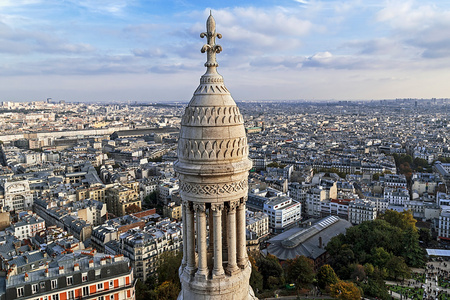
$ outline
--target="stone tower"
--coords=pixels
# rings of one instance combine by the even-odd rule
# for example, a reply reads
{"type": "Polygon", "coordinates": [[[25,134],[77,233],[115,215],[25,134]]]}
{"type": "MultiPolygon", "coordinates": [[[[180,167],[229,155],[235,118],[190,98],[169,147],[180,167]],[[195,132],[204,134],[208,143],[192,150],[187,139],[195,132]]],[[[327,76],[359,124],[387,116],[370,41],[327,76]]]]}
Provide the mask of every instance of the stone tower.
{"type": "Polygon", "coordinates": [[[182,289],[178,299],[190,300],[213,299],[254,299],[254,295],[249,283],[251,269],[246,250],[245,204],[248,190],[248,172],[252,165],[248,157],[248,147],[242,116],[224,83],[223,78],[217,71],[216,53],[220,53],[223,47],[215,44],[216,37],[220,39],[222,34],[216,33],[214,19],[211,14],[207,20],[206,31],[199,36],[208,38],[200,52],[207,53],[206,72],[200,79],[200,84],[196,90],[182,117],[178,149],[178,159],[174,165],[180,181],[180,193],[183,204],[183,260],[179,270],[182,289]]]}

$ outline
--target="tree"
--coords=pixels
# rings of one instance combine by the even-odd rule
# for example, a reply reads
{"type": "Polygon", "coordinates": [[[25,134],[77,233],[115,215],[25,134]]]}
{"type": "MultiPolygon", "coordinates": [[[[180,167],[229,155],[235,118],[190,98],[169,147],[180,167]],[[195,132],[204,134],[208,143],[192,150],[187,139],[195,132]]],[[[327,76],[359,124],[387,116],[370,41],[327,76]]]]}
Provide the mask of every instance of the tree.
{"type": "Polygon", "coordinates": [[[412,230],[417,231],[415,225],[417,221],[413,217],[411,210],[410,210],[399,212],[392,210],[387,210],[384,214],[380,216],[380,218],[386,221],[390,224],[401,229],[402,230],[406,230],[409,228],[414,229],[412,230]]]}
{"type": "Polygon", "coordinates": [[[168,281],[173,283],[179,286],[180,282],[178,272],[178,270],[181,264],[182,256],[182,252],[175,253],[173,252],[165,252],[160,256],[159,261],[160,259],[160,264],[157,270],[158,278],[158,283],[162,283],[168,281]]]}
{"type": "Polygon", "coordinates": [[[154,295],[155,296],[153,291],[149,289],[148,285],[147,285],[143,283],[139,280],[137,280],[136,285],[136,300],[142,300],[155,299],[154,295]]]}
{"type": "Polygon", "coordinates": [[[374,173],[376,174],[373,174],[372,178],[374,181],[378,181],[380,176],[380,174],[378,173],[374,173]]]}
{"type": "Polygon", "coordinates": [[[386,268],[390,277],[396,280],[400,277],[403,279],[405,278],[409,278],[410,274],[410,271],[403,258],[401,257],[396,256],[392,256],[390,260],[387,263],[387,264],[386,268]]]}
{"type": "Polygon", "coordinates": [[[422,267],[424,263],[425,259],[424,258],[425,254],[423,250],[419,245],[419,232],[410,227],[404,230],[402,240],[404,247],[401,255],[405,260],[406,264],[415,267],[422,267]]]}
{"type": "Polygon", "coordinates": [[[359,264],[355,264],[354,267],[353,271],[351,275],[352,280],[356,281],[357,282],[367,279],[367,277],[364,266],[363,266],[359,264]]]}
{"type": "Polygon", "coordinates": [[[178,286],[172,282],[169,281],[165,281],[155,289],[155,293],[158,300],[176,300],[181,290],[179,286],[178,286]]]}
{"type": "Polygon", "coordinates": [[[327,264],[320,267],[317,273],[317,279],[319,287],[323,289],[324,288],[329,285],[337,283],[339,279],[334,270],[330,265],[327,264]]]}
{"type": "Polygon", "coordinates": [[[262,291],[263,289],[263,277],[258,268],[256,264],[256,261],[253,256],[250,255],[249,258],[250,263],[251,261],[252,270],[250,278],[250,284],[253,289],[255,292],[262,291]]]}
{"type": "Polygon", "coordinates": [[[257,266],[259,271],[263,277],[263,289],[270,289],[274,287],[274,282],[272,278],[269,282],[269,277],[277,278],[280,280],[279,284],[283,284],[282,280],[284,279],[283,274],[283,270],[278,260],[275,256],[269,254],[265,257],[261,256],[257,259],[257,266]]]}
{"type": "Polygon", "coordinates": [[[353,283],[349,282],[339,281],[339,282],[330,286],[330,295],[338,299],[345,300],[359,300],[361,297],[361,293],[357,286],[353,283]]]}
{"type": "Polygon", "coordinates": [[[314,278],[314,262],[310,259],[304,256],[298,256],[294,259],[287,259],[287,280],[291,283],[296,283],[296,286],[299,287],[305,286],[313,282],[314,278]]]}

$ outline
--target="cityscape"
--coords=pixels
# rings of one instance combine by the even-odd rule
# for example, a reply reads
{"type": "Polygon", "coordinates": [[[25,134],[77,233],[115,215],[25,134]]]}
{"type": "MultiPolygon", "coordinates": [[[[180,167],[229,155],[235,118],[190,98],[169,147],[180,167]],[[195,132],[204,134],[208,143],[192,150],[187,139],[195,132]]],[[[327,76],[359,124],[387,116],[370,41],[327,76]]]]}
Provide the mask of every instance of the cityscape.
{"type": "MultiPolygon", "coordinates": [[[[2,102],[2,165],[1,169],[2,207],[2,266],[11,285],[16,286],[20,282],[44,272],[69,279],[68,265],[79,265],[79,272],[73,271],[73,280],[86,268],[106,269],[113,265],[127,262],[128,266],[114,276],[120,293],[134,292],[133,280],[148,282],[155,279],[162,255],[182,253],[183,243],[180,187],[173,165],[177,158],[177,147],[181,117],[187,103],[145,104],[101,104],[67,103],[50,99],[38,102],[2,102]]],[[[449,114],[449,99],[397,99],[380,101],[288,102],[239,102],[238,106],[243,116],[252,167],[249,174],[246,226],[248,252],[274,256],[283,263],[300,255],[312,260],[314,271],[332,261],[327,244],[336,236],[346,233],[348,228],[379,218],[391,210],[401,214],[408,212],[415,219],[422,247],[445,249],[450,238],[450,196],[447,192],[450,176],[450,150],[448,142],[449,114]]],[[[264,282],[259,289],[266,290],[277,284],[264,282]]],[[[68,293],[77,298],[77,289],[68,293]]]]}
{"type": "MultiPolygon", "coordinates": [[[[325,8],[315,1],[297,0],[275,6],[271,0],[260,5],[221,7],[206,10],[193,1],[175,5],[173,15],[185,28],[172,36],[182,37],[171,58],[164,43],[174,39],[155,38],[155,49],[132,48],[133,55],[149,61],[116,56],[127,47],[153,47],[145,42],[134,44],[134,35],[147,39],[162,29],[165,6],[140,2],[92,3],[88,1],[69,1],[44,14],[64,12],[74,27],[85,28],[73,20],[89,20],[93,33],[84,33],[92,45],[51,37],[45,22],[39,24],[43,34],[35,37],[37,48],[25,48],[35,22],[25,7],[51,8],[40,0],[0,3],[0,39],[17,50],[7,52],[10,58],[26,54],[31,70],[20,74],[16,58],[0,66],[6,84],[0,90],[0,300],[134,300],[377,299],[450,299],[450,98],[445,97],[445,86],[436,82],[435,97],[424,97],[431,89],[418,87],[420,69],[445,71],[445,53],[414,40],[420,37],[411,33],[424,14],[441,19],[440,4],[420,6],[412,2],[362,4],[349,2],[347,7],[325,8]],[[329,45],[339,58],[327,50],[302,59],[287,46],[284,53],[272,49],[286,39],[304,52],[323,45],[312,32],[329,37],[326,28],[338,24],[353,24],[360,19],[349,13],[361,8],[361,18],[370,15],[374,23],[388,23],[405,52],[404,61],[396,54],[364,49],[354,59],[363,65],[369,61],[378,65],[359,79],[342,49],[363,47],[355,40],[338,43],[332,38],[329,45]],[[118,43],[102,26],[121,19],[131,42],[111,55],[114,67],[98,66],[90,56],[118,43]],[[46,60],[58,89],[38,85],[51,77],[35,71],[46,60]],[[325,21],[323,26],[313,30],[317,16],[347,17],[347,21],[325,21]],[[204,45],[199,47],[185,40],[195,30],[204,45]],[[396,81],[412,87],[406,92],[391,92],[396,81]],[[136,80],[140,76],[155,79],[144,90],[136,80]],[[378,68],[385,75],[392,71],[388,84],[371,72],[378,68]],[[263,45],[264,56],[240,48],[263,45]],[[44,43],[55,43],[55,52],[39,50],[44,43]],[[392,16],[404,17],[410,22],[399,26],[392,16]],[[76,82],[87,90],[68,93],[76,82]],[[93,41],[94,34],[104,33],[106,42],[93,41]],[[224,77],[217,71],[221,57],[224,61],[224,77]],[[416,59],[418,63],[408,69],[400,65],[416,59]],[[315,73],[309,81],[301,82],[305,72],[315,73]],[[87,75],[86,60],[92,62],[92,74],[87,75]],[[25,89],[12,93],[15,84],[23,84],[25,89]],[[201,18],[207,21],[200,26],[190,19],[201,18]],[[240,43],[233,30],[245,33],[240,43]],[[394,70],[387,66],[394,60],[399,61],[394,70]],[[138,22],[148,16],[154,24],[138,22]],[[11,45],[10,32],[19,34],[11,45]],[[305,47],[293,38],[304,37],[305,47]],[[274,9],[264,26],[261,21],[274,9]],[[154,16],[143,11],[154,7],[154,16]],[[201,80],[192,80],[193,69],[201,80]],[[317,82],[325,85],[314,93],[317,82]],[[197,65],[204,62],[203,76],[197,65]],[[239,97],[233,99],[234,83],[239,97]],[[399,73],[410,78],[394,79],[399,73]],[[194,93],[183,95],[187,86],[194,93]],[[255,40],[250,39],[250,31],[255,30],[255,40]],[[126,72],[122,61],[130,64],[126,72]],[[56,68],[68,68],[66,74],[56,68]],[[307,87],[299,99],[302,86],[307,87]]],[[[393,35],[379,40],[369,26],[363,30],[381,44],[393,46],[393,35]]],[[[357,36],[360,30],[338,28],[342,35],[357,36]]],[[[442,41],[433,36],[428,44],[440,45],[442,41]]],[[[64,24],[59,34],[73,32],[64,24]]],[[[430,21],[425,27],[435,29],[436,23],[430,21]]],[[[372,26],[383,32],[381,24],[372,26]]],[[[62,24],[59,15],[54,24],[62,24]]]]}

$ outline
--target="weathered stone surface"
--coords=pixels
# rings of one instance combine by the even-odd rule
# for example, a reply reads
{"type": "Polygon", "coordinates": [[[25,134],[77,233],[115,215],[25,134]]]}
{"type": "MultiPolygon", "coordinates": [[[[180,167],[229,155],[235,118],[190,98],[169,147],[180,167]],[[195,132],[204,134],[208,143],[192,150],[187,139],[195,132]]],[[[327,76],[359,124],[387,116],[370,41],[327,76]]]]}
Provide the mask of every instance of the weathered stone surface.
{"type": "Polygon", "coordinates": [[[207,32],[200,35],[207,38],[207,44],[203,46],[202,51],[207,53],[207,72],[201,77],[199,86],[196,90],[182,118],[178,150],[178,159],[174,165],[180,181],[180,192],[183,202],[184,230],[185,230],[183,263],[179,270],[182,289],[178,299],[201,299],[234,300],[256,299],[249,284],[251,269],[245,247],[245,203],[248,191],[248,171],[252,165],[248,157],[248,147],[243,118],[228,90],[224,84],[222,76],[217,73],[215,54],[222,51],[222,47],[215,44],[215,38],[221,38],[221,35],[215,32],[215,21],[211,15],[207,22],[207,32]]]}

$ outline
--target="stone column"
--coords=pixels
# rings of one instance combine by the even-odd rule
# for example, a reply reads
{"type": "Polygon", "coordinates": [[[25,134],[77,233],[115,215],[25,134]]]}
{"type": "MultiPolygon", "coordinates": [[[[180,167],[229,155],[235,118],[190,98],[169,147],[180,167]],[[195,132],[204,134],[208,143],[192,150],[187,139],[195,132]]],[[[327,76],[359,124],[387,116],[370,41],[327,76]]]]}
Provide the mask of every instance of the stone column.
{"type": "Polygon", "coordinates": [[[206,229],[206,208],[204,203],[195,203],[194,208],[197,215],[197,234],[198,254],[199,258],[198,263],[198,269],[195,276],[199,277],[206,278],[208,274],[207,259],[207,249],[206,238],[207,234],[206,229]]]}
{"type": "Polygon", "coordinates": [[[213,278],[220,277],[224,275],[222,256],[222,216],[223,204],[212,204],[211,208],[213,215],[213,223],[214,249],[214,266],[212,274],[213,278]]]}
{"type": "Polygon", "coordinates": [[[182,230],[183,238],[183,253],[182,264],[182,268],[183,270],[186,266],[187,262],[187,236],[186,210],[186,201],[183,201],[182,206],[182,214],[183,226],[182,230]]]}
{"type": "Polygon", "coordinates": [[[246,218],[245,201],[243,197],[239,203],[236,214],[237,222],[237,263],[240,268],[245,268],[247,264],[246,241],[246,218]]]}
{"type": "Polygon", "coordinates": [[[192,205],[189,201],[185,201],[186,211],[186,222],[187,226],[186,231],[186,241],[187,247],[186,245],[187,255],[187,265],[185,269],[189,274],[193,274],[195,270],[196,266],[195,257],[195,240],[194,217],[194,213],[192,205]]]}
{"type": "Polygon", "coordinates": [[[238,203],[237,201],[230,201],[229,203],[227,215],[227,230],[228,252],[228,263],[226,271],[230,275],[234,275],[239,269],[237,265],[236,256],[236,207],[238,203]]]}

